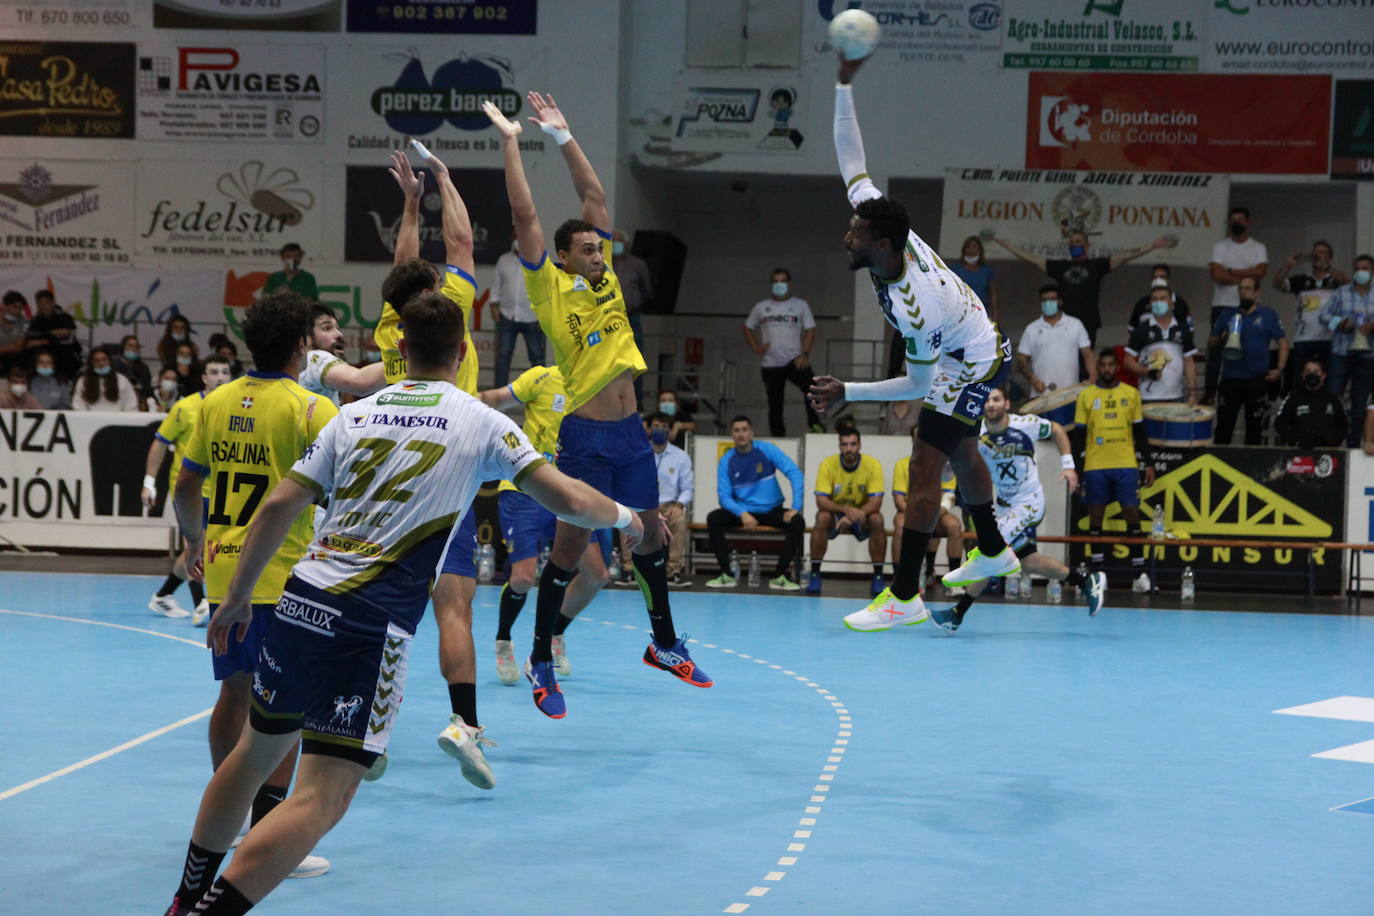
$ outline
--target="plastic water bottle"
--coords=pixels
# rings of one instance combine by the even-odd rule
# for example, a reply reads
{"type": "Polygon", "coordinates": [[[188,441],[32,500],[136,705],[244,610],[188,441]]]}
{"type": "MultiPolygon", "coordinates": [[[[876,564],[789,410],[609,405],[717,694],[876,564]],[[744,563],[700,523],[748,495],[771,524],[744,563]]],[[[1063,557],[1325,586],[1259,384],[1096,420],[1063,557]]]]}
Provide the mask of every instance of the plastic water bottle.
{"type": "Polygon", "coordinates": [[[1030,598],[1032,593],[1032,581],[1031,576],[1027,573],[1020,574],[1020,596],[1024,598],[1030,598]]]}
{"type": "Polygon", "coordinates": [[[1017,575],[1004,577],[1005,589],[1005,597],[1019,597],[1021,577],[1017,575]]]}
{"type": "Polygon", "coordinates": [[[1154,507],[1150,538],[1158,540],[1166,539],[1167,535],[1163,507],[1160,503],[1154,507]]]}
{"type": "Polygon", "coordinates": [[[612,548],[610,555],[610,561],[608,567],[608,572],[612,582],[620,579],[622,571],[621,568],[621,556],[618,548],[612,548]]]}
{"type": "Polygon", "coordinates": [[[1192,601],[1195,596],[1195,586],[1194,575],[1191,566],[1187,566],[1183,572],[1181,586],[1181,599],[1185,601],[1192,601]]]}
{"type": "Polygon", "coordinates": [[[760,586],[761,582],[759,559],[757,549],[751,552],[748,569],[748,586],[752,588],[756,588],[760,586]]]}
{"type": "Polygon", "coordinates": [[[489,583],[493,580],[495,572],[494,560],[495,554],[493,544],[485,543],[478,548],[478,557],[477,564],[478,582],[489,583]]]}
{"type": "Polygon", "coordinates": [[[728,571],[731,578],[738,580],[740,576],[740,568],[738,558],[736,552],[732,550],[729,561],[729,567],[728,571]]]}
{"type": "Polygon", "coordinates": [[[1062,581],[1050,578],[1047,583],[1046,592],[1048,602],[1057,604],[1062,602],[1062,581]]]}
{"type": "Polygon", "coordinates": [[[551,550],[549,546],[545,545],[540,550],[537,561],[537,577],[542,576],[542,572],[551,555],[551,550]]]}

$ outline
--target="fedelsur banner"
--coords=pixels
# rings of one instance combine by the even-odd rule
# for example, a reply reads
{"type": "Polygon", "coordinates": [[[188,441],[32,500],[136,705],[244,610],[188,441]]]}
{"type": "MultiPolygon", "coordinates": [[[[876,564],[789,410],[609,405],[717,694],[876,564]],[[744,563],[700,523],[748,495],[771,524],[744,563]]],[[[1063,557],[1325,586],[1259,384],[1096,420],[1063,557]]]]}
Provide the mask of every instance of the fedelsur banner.
{"type": "MultiPolygon", "coordinates": [[[[1020,248],[1047,257],[1066,257],[1066,235],[1077,230],[1087,234],[1095,256],[1107,256],[1134,249],[1165,235],[1177,238],[1175,247],[1159,249],[1150,257],[1169,264],[1202,266],[1226,219],[1230,177],[1216,174],[1053,171],[965,168],[946,170],[939,250],[957,253],[968,236],[1001,237],[1020,248]]],[[[1003,248],[984,241],[988,257],[1011,257],[1003,248]]]]}
{"type": "Polygon", "coordinates": [[[1326,76],[1287,75],[1139,74],[1034,72],[1029,75],[1026,132],[1026,167],[1054,169],[1265,174],[1327,174],[1332,80],[1326,76]]]}

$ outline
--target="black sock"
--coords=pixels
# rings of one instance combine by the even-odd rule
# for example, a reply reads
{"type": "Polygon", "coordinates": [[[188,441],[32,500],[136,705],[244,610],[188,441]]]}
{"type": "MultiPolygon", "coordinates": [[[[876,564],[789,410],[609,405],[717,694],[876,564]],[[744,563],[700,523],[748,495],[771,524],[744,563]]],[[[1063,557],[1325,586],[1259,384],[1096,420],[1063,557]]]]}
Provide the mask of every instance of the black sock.
{"type": "Polygon", "coordinates": [[[1067,577],[1063,580],[1063,584],[1069,587],[1074,588],[1081,587],[1086,578],[1077,570],[1075,569],[1070,571],[1067,577]]]}
{"type": "Polygon", "coordinates": [[[558,566],[551,560],[546,563],[541,575],[536,604],[536,614],[533,646],[529,660],[535,663],[552,661],[551,641],[561,609],[567,586],[571,580],[573,573],[558,566]]]}
{"type": "Polygon", "coordinates": [[[975,596],[965,595],[960,597],[956,603],[956,611],[962,614],[966,612],[972,605],[976,601],[975,596]]]}
{"type": "Polygon", "coordinates": [[[289,791],[289,786],[273,786],[264,784],[258,791],[253,801],[251,817],[251,823],[255,825],[285,799],[289,791]]]}
{"type": "Polygon", "coordinates": [[[992,502],[975,505],[971,504],[967,507],[973,522],[979,551],[983,556],[992,557],[1001,553],[1007,546],[997,526],[992,502]]]}
{"type": "Polygon", "coordinates": [[[190,580],[188,586],[193,602],[198,606],[205,598],[204,586],[202,582],[190,580]]]}
{"type": "Polygon", "coordinates": [[[562,636],[575,618],[567,616],[560,612],[554,630],[554,635],[562,636]]]}
{"type": "Polygon", "coordinates": [[[170,595],[182,584],[183,580],[174,574],[169,574],[156,594],[157,597],[164,597],[170,595]]]}
{"type": "Polygon", "coordinates": [[[212,883],[228,851],[214,852],[203,848],[190,841],[184,865],[182,878],[175,895],[183,908],[188,908],[195,903],[212,883]]]}
{"type": "Polygon", "coordinates": [[[812,561],[810,565],[811,569],[810,570],[812,574],[819,574],[821,569],[822,561],[812,561]]]}
{"type": "Polygon", "coordinates": [[[936,567],[936,552],[928,550],[925,557],[925,565],[926,575],[922,578],[933,578],[936,567]]]}
{"type": "Polygon", "coordinates": [[[666,546],[650,554],[633,554],[633,560],[636,578],[644,596],[655,643],[664,649],[673,646],[678,639],[672,620],[666,574],[666,546]]]}
{"type": "Polygon", "coordinates": [[[924,559],[932,532],[920,532],[908,527],[904,529],[902,548],[891,587],[893,595],[900,600],[909,600],[919,593],[921,565],[924,559]]]}
{"type": "Polygon", "coordinates": [[[254,905],[224,878],[220,877],[214,883],[191,912],[193,916],[241,916],[249,911],[254,905]]]}
{"type": "Polygon", "coordinates": [[[884,575],[884,563],[880,562],[875,562],[872,564],[875,577],[884,575]]]}
{"type": "Polygon", "coordinates": [[[520,594],[513,592],[507,582],[502,588],[499,598],[499,619],[496,640],[512,640],[511,628],[524,606],[528,593],[520,594]]]}
{"type": "Polygon", "coordinates": [[[1089,536],[1094,540],[1089,544],[1090,554],[1090,562],[1091,568],[1095,571],[1100,570],[1104,563],[1105,558],[1102,545],[1098,541],[1102,535],[1102,530],[1099,528],[1094,528],[1089,530],[1089,536]]]}
{"type": "Polygon", "coordinates": [[[478,727],[476,700],[476,683],[449,683],[448,688],[452,711],[461,716],[466,724],[473,727],[478,727]]]}

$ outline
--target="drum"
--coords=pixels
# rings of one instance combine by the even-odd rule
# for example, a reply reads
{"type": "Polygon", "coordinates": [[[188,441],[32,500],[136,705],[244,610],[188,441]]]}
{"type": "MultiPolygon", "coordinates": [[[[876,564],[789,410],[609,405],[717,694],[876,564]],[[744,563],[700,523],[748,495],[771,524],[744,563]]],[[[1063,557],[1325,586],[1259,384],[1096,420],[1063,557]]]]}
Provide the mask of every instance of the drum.
{"type": "Polygon", "coordinates": [[[1087,388],[1087,384],[1077,384],[1047,392],[1024,403],[1016,412],[1020,414],[1034,414],[1067,426],[1074,422],[1075,404],[1079,393],[1087,388]]]}
{"type": "Polygon", "coordinates": [[[1178,448],[1199,447],[1212,444],[1215,424],[1215,410],[1211,407],[1191,405],[1179,402],[1144,404],[1142,410],[1148,441],[1153,445],[1178,448]]]}

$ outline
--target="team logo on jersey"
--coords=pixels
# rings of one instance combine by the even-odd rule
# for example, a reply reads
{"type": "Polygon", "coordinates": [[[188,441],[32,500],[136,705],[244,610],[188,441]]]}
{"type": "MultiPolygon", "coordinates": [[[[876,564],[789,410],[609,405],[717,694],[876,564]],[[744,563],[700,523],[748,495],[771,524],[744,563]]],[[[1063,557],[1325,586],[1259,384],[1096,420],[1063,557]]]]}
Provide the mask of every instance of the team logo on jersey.
{"type": "Polygon", "coordinates": [[[351,428],[357,429],[365,427],[367,423],[369,415],[367,414],[362,414],[360,415],[350,417],[350,424],[351,428]]]}
{"type": "Polygon", "coordinates": [[[252,408],[254,401],[254,397],[244,397],[241,401],[241,409],[248,409],[252,408]]]}
{"type": "Polygon", "coordinates": [[[369,557],[376,557],[381,555],[384,549],[381,544],[339,534],[330,534],[320,537],[320,544],[328,550],[359,555],[369,557]]]}
{"type": "Polygon", "coordinates": [[[217,541],[209,543],[207,547],[207,562],[213,564],[218,557],[222,556],[226,558],[237,557],[241,551],[241,545],[235,544],[227,544],[217,541]]]}
{"type": "Polygon", "coordinates": [[[361,696],[355,695],[349,699],[339,695],[334,698],[334,712],[330,722],[331,725],[338,723],[346,728],[351,727],[353,718],[362,707],[363,703],[361,696]]]}
{"type": "Polygon", "coordinates": [[[563,413],[566,406],[566,398],[564,394],[556,394],[553,398],[550,410],[555,413],[563,413]]]}
{"type": "Polygon", "coordinates": [[[598,330],[593,332],[586,337],[586,344],[589,348],[598,345],[602,340],[602,332],[598,330]]]}
{"type": "Polygon", "coordinates": [[[519,437],[513,432],[506,432],[501,438],[503,443],[509,448],[513,450],[519,448],[519,437]]]}
{"type": "Polygon", "coordinates": [[[575,275],[573,283],[570,292],[584,291],[588,291],[589,287],[585,279],[579,275],[575,275]]]}

